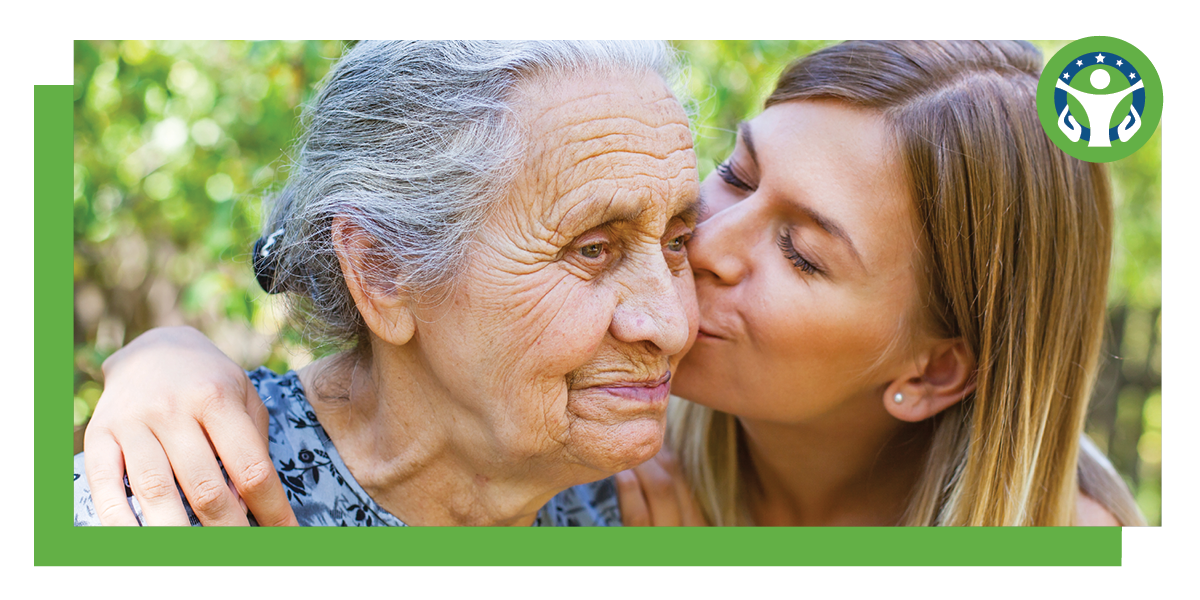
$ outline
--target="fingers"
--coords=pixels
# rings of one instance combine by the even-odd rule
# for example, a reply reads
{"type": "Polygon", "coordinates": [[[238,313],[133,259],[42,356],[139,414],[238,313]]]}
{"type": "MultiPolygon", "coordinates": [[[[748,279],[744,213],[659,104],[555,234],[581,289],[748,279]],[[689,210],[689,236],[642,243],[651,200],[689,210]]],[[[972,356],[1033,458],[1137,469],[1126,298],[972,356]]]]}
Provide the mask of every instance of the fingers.
{"type": "Polygon", "coordinates": [[[102,525],[109,526],[140,526],[128,502],[124,482],[124,462],[121,450],[109,431],[99,427],[89,427],[85,434],[87,449],[84,455],[86,476],[91,490],[92,500],[102,525]]]}
{"type": "Polygon", "coordinates": [[[623,521],[626,525],[681,526],[708,526],[707,521],[699,504],[691,492],[678,461],[670,451],[664,449],[657,456],[630,471],[625,471],[617,474],[618,495],[623,521]]]}
{"type": "MultiPolygon", "coordinates": [[[[249,524],[238,492],[261,504],[266,523],[294,522],[289,507],[278,504],[285,495],[266,456],[267,414],[246,374],[198,331],[190,328],[157,328],[142,335],[104,361],[105,391],[93,417],[91,429],[101,425],[106,430],[112,446],[96,457],[111,464],[115,447],[126,470],[147,524],[189,524],[175,484],[176,477],[197,517],[206,525],[249,524]],[[236,490],[229,489],[215,456],[217,445],[209,443],[211,434],[216,431],[236,490]],[[234,423],[219,429],[221,420],[234,423]]],[[[101,476],[102,498],[112,496],[111,475],[108,482],[101,476]]],[[[93,463],[92,450],[86,443],[85,462],[93,463]]]]}
{"type": "Polygon", "coordinates": [[[637,526],[642,527],[652,525],[648,508],[638,478],[633,471],[620,471],[615,477],[618,493],[618,499],[622,522],[624,526],[637,526]]]}
{"type": "Polygon", "coordinates": [[[639,482],[649,510],[651,522],[656,526],[678,526],[682,524],[680,502],[672,476],[655,458],[640,465],[633,470],[639,482]]]}
{"type": "Polygon", "coordinates": [[[205,415],[204,426],[232,482],[259,524],[265,526],[294,526],[298,524],[268,452],[266,436],[259,433],[260,426],[247,414],[238,410],[232,410],[226,413],[205,415]]]}
{"type": "Polygon", "coordinates": [[[259,396],[255,387],[247,380],[242,400],[243,400],[245,412],[249,415],[258,432],[263,440],[267,440],[269,436],[269,427],[270,417],[269,412],[259,396]]]}
{"type": "Polygon", "coordinates": [[[671,477],[677,499],[679,503],[680,517],[680,525],[685,526],[709,526],[703,512],[683,474],[681,466],[673,453],[666,446],[654,459],[671,477]]]}
{"type": "Polygon", "coordinates": [[[187,429],[162,438],[162,445],[191,508],[204,526],[249,526],[249,521],[239,505],[237,497],[228,486],[203,432],[197,424],[193,423],[187,429]]]}
{"type": "Polygon", "coordinates": [[[137,427],[121,432],[121,448],[126,461],[130,485],[141,507],[146,525],[159,526],[165,525],[178,526],[189,526],[190,522],[185,512],[170,464],[158,439],[148,429],[137,427]]]}

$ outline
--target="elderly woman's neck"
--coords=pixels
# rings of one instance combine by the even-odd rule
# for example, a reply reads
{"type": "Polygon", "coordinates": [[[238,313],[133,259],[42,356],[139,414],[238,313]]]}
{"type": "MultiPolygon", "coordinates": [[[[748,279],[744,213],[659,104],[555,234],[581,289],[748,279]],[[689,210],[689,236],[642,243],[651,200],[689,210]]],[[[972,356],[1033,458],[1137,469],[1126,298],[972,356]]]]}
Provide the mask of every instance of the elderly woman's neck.
{"type": "Polygon", "coordinates": [[[377,351],[369,355],[347,353],[313,362],[298,373],[314,411],[359,485],[382,507],[411,525],[531,525],[539,509],[556,493],[580,481],[563,481],[564,473],[555,481],[538,477],[563,470],[547,464],[545,469],[533,459],[512,472],[513,461],[498,459],[496,449],[487,445],[491,437],[485,423],[457,404],[417,366],[402,349],[377,351]]]}

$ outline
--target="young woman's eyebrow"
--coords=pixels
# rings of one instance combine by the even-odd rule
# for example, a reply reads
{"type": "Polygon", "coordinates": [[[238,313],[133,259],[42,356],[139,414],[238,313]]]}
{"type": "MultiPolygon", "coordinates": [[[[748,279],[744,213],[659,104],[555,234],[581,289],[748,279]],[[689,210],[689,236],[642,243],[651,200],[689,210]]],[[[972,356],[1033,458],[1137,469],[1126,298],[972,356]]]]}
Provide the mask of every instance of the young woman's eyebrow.
{"type": "MultiPolygon", "coordinates": [[[[811,220],[827,233],[842,240],[847,246],[856,260],[865,268],[865,264],[853,241],[843,228],[836,222],[824,216],[802,202],[793,201],[792,203],[811,220]]],[[[744,121],[738,124],[738,131],[742,141],[754,162],[758,165],[758,159],[749,122],[744,121]]]]}
{"type": "Polygon", "coordinates": [[[856,260],[865,268],[863,260],[850,237],[842,227],[834,221],[824,216],[808,206],[800,202],[793,201],[792,204],[802,212],[822,229],[829,234],[842,240],[847,246],[856,260]]]}
{"type": "Polygon", "coordinates": [[[752,136],[749,122],[744,121],[739,123],[738,128],[738,132],[753,161],[757,164],[758,160],[752,136]]]}

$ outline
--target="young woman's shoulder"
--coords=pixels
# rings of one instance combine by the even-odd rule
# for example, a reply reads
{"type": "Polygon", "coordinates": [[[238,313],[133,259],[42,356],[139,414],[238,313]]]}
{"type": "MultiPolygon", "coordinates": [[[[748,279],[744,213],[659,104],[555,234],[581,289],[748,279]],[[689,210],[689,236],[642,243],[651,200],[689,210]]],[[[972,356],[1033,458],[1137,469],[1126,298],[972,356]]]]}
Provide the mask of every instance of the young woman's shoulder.
{"type": "Polygon", "coordinates": [[[1088,526],[1145,526],[1146,522],[1125,482],[1105,456],[1086,435],[1082,435],[1078,463],[1078,478],[1079,492],[1076,507],[1076,524],[1088,526]]]}
{"type": "Polygon", "coordinates": [[[1121,526],[1122,524],[1113,513],[1102,504],[1081,490],[1076,503],[1076,525],[1083,526],[1121,526]]]}

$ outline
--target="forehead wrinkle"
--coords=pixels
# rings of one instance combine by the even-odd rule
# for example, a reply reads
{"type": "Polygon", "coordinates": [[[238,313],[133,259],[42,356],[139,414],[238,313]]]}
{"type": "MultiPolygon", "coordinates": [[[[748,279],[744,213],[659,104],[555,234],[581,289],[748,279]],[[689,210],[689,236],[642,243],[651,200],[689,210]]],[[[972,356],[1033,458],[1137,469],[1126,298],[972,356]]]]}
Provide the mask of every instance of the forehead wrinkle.
{"type": "Polygon", "coordinates": [[[560,173],[555,182],[556,200],[548,203],[543,214],[543,218],[564,217],[565,213],[557,211],[569,196],[589,187],[612,185],[614,193],[637,197],[648,196],[650,200],[662,199],[672,207],[680,201],[687,202],[689,196],[694,196],[696,184],[694,176],[689,176],[695,169],[689,149],[673,152],[668,160],[655,159],[637,161],[641,164],[628,164],[623,161],[615,163],[601,159],[617,154],[646,156],[636,152],[614,151],[584,160],[568,169],[572,173],[560,173]],[[642,168],[647,164],[652,168],[642,168]]]}
{"type": "Polygon", "coordinates": [[[578,163],[613,152],[624,152],[642,155],[660,161],[669,161],[676,158],[679,153],[693,152],[690,136],[686,128],[678,125],[679,135],[673,136],[662,131],[673,124],[651,129],[651,135],[645,135],[645,128],[639,132],[617,131],[593,134],[567,140],[560,144],[542,149],[541,153],[551,159],[544,162],[543,169],[550,169],[560,164],[559,173],[566,173],[578,163]],[[566,160],[556,163],[555,158],[569,159],[574,157],[574,161],[566,160]]]}
{"type": "MultiPolygon", "coordinates": [[[[597,92],[555,103],[551,98],[551,104],[534,113],[528,122],[531,130],[537,129],[546,119],[559,118],[567,123],[581,123],[600,119],[607,115],[627,115],[634,112],[640,112],[648,116],[659,117],[658,124],[664,124],[672,121],[686,125],[686,119],[681,106],[664,86],[656,98],[639,102],[630,102],[629,90],[597,92]],[[617,102],[607,101],[611,97],[620,98],[617,102]],[[560,112],[568,115],[566,119],[561,119],[560,112]]],[[[529,90],[527,101],[538,103],[533,97],[533,90],[529,90]]],[[[557,129],[558,125],[550,128],[557,129]]]]}
{"type": "Polygon", "coordinates": [[[694,169],[690,149],[679,149],[666,154],[665,158],[621,148],[597,151],[560,170],[544,175],[554,193],[549,195],[540,220],[557,234],[565,235],[563,229],[578,230],[577,222],[584,221],[590,228],[603,223],[619,220],[636,221],[656,218],[675,204],[672,191],[677,188],[686,188],[688,184],[676,184],[678,179],[694,169]],[[598,205],[594,197],[603,197],[609,202],[605,205],[598,205]],[[572,202],[572,196],[583,194],[586,198],[572,202]]]}
{"type": "Polygon", "coordinates": [[[605,166],[609,171],[634,170],[670,177],[677,173],[656,173],[677,160],[688,162],[692,150],[689,130],[679,125],[677,135],[670,136],[669,126],[649,127],[634,118],[614,118],[603,123],[591,122],[569,126],[554,132],[566,135],[566,139],[546,140],[530,155],[537,158],[534,170],[540,180],[557,182],[561,187],[563,179],[579,178],[579,168],[592,160],[603,159],[610,161],[605,166]],[[624,160],[616,154],[634,154],[634,160],[624,160]]]}
{"type": "MultiPolygon", "coordinates": [[[[583,199],[573,202],[565,196],[550,204],[542,216],[542,223],[552,234],[551,243],[559,243],[596,227],[619,222],[648,226],[660,222],[665,227],[668,221],[677,218],[692,226],[697,222],[701,209],[701,201],[696,193],[671,193],[672,186],[667,182],[656,182],[664,185],[637,186],[628,188],[621,187],[609,196],[602,197],[581,189],[597,181],[591,180],[575,189],[585,195],[583,199]]],[[[623,179],[655,179],[644,176],[635,176],[623,179]]]]}
{"type": "Polygon", "coordinates": [[[571,203],[570,207],[560,213],[554,209],[565,203],[561,200],[553,204],[544,217],[544,223],[558,241],[576,236],[584,230],[616,222],[636,223],[644,220],[649,215],[652,219],[656,212],[652,203],[644,202],[639,193],[622,193],[618,190],[610,196],[603,197],[588,193],[582,200],[571,203]]]}
{"type": "MultiPolygon", "coordinates": [[[[607,160],[605,166],[609,172],[635,170],[645,175],[670,179],[676,177],[681,169],[693,166],[693,152],[689,132],[680,126],[680,135],[672,139],[666,135],[647,136],[636,133],[619,132],[592,134],[542,148],[538,154],[542,157],[536,169],[541,179],[561,182],[565,178],[579,177],[580,167],[589,167],[588,163],[597,160],[607,160]],[[620,154],[629,154],[634,160],[621,160],[620,154]],[[665,170],[678,163],[682,163],[670,172],[665,170]]],[[[661,132],[660,128],[653,131],[661,132]]]]}
{"type": "Polygon", "coordinates": [[[557,195],[562,196],[587,185],[608,182],[619,185],[636,185],[664,196],[673,182],[692,167],[687,155],[670,156],[666,159],[660,159],[645,153],[622,149],[611,149],[590,156],[584,157],[553,175],[548,174],[547,179],[553,182],[557,195]],[[633,183],[626,182],[640,179],[646,180],[633,183]]]}
{"type": "Polygon", "coordinates": [[[527,201],[532,203],[530,215],[538,215],[534,236],[549,241],[542,236],[561,237],[563,228],[578,220],[589,219],[588,229],[601,224],[593,219],[647,221],[647,208],[654,217],[674,206],[679,189],[687,190],[687,184],[678,184],[678,178],[695,169],[692,140],[683,109],[660,78],[649,72],[596,76],[592,74],[575,78],[531,80],[521,87],[521,100],[528,139],[524,180],[527,201]]]}

